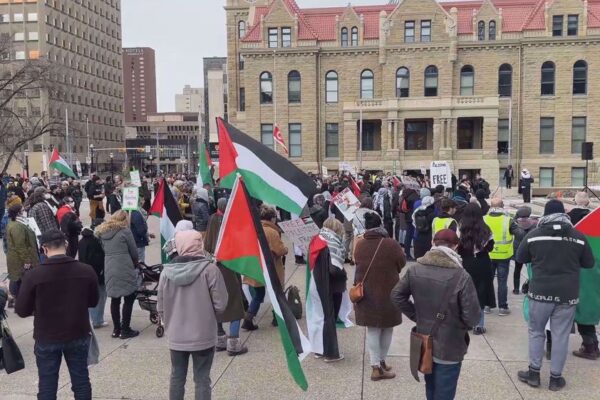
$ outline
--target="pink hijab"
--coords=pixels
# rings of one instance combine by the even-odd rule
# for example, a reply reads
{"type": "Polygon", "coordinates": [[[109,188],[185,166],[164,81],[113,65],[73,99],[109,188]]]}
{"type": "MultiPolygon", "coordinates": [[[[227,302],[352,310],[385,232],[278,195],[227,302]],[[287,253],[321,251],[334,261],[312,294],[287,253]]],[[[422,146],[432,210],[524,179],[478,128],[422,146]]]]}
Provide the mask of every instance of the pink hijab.
{"type": "Polygon", "coordinates": [[[199,232],[194,230],[192,224],[184,224],[190,221],[181,221],[177,224],[175,236],[174,235],[176,249],[179,256],[190,256],[195,257],[204,256],[204,252],[203,235],[199,232]]]}

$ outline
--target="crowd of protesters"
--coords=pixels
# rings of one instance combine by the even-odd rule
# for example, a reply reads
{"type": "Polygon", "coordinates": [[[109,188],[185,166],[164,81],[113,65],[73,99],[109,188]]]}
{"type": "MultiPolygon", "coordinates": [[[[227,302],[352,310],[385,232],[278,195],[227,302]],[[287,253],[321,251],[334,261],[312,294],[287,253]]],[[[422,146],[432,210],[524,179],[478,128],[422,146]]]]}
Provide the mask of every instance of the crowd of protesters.
{"type": "MultiPolygon", "coordinates": [[[[387,358],[395,326],[402,324],[402,314],[416,323],[415,333],[433,335],[433,370],[425,376],[427,399],[454,399],[469,333],[486,335],[485,316],[497,308],[499,317],[509,315],[508,288],[510,265],[514,262],[513,295],[521,294],[522,266],[529,265],[529,279],[522,290],[529,295],[528,312],[530,356],[529,368],[518,373],[518,379],[532,386],[539,386],[544,345],[551,362],[550,390],[560,390],[567,384],[562,374],[579,294],[579,269],[595,267],[593,255],[587,239],[572,227],[590,212],[587,193],[577,193],[576,206],[568,215],[561,201],[549,201],[541,218],[533,216],[531,208],[523,204],[513,217],[482,176],[452,178],[452,187],[431,186],[428,176],[418,176],[361,173],[313,177],[317,190],[306,209],[327,245],[325,269],[329,289],[319,294],[327,307],[325,324],[333,330],[333,340],[318,357],[329,363],[343,360],[335,331],[348,284],[363,284],[365,297],[354,305],[356,323],[367,328],[367,345],[373,381],[392,379],[397,375],[387,358]],[[333,199],[348,187],[361,204],[350,221],[334,204],[333,199]],[[348,276],[348,265],[357,265],[353,279],[348,276]],[[545,330],[551,320],[551,332],[545,330]]],[[[133,306],[140,286],[138,267],[145,265],[145,251],[154,235],[148,231],[147,219],[153,195],[158,189],[159,179],[143,178],[138,209],[128,214],[122,210],[122,195],[125,184],[121,176],[92,176],[84,185],[71,178],[60,180],[35,175],[28,179],[4,176],[0,188],[2,224],[0,230],[7,259],[10,298],[9,303],[21,317],[35,315],[34,336],[38,361],[40,398],[50,398],[57,393],[58,367],[55,361],[64,355],[73,378],[72,388],[76,398],[89,398],[91,391],[87,365],[90,330],[109,326],[103,315],[108,297],[114,338],[129,339],[140,334],[131,326],[133,306]],[[83,198],[88,197],[90,225],[84,227],[79,215],[83,198]],[[61,315],[56,321],[48,316],[61,315]]],[[[171,256],[160,277],[157,309],[165,325],[172,369],[169,398],[183,399],[188,363],[192,357],[197,399],[210,398],[210,372],[215,350],[236,356],[249,352],[240,339],[240,329],[251,331],[259,328],[255,319],[267,294],[263,284],[237,274],[212,259],[228,200],[228,190],[198,185],[184,174],[164,177],[184,219],[176,225],[174,237],[163,248],[171,256]],[[241,284],[249,286],[250,296],[247,302],[241,284]]],[[[291,218],[285,211],[256,202],[281,287],[285,287],[285,261],[292,249],[288,249],[276,222],[291,218]]],[[[600,316],[576,322],[584,343],[573,355],[594,360],[600,357],[595,329],[600,316]]],[[[518,185],[528,203],[533,178],[524,169],[518,185]]],[[[306,255],[295,245],[293,250],[296,264],[306,263],[306,255]]],[[[504,177],[509,188],[513,177],[512,169],[504,177]]]]}

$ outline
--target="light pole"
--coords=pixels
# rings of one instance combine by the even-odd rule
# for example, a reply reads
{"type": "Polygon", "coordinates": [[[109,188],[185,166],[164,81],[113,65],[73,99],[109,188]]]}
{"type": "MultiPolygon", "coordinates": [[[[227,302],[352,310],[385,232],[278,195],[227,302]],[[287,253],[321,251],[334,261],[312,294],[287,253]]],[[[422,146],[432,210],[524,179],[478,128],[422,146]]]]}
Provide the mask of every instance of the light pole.
{"type": "Polygon", "coordinates": [[[90,178],[93,170],[94,154],[94,145],[93,143],[89,145],[90,153],[90,170],[89,172],[90,178]]]}
{"type": "Polygon", "coordinates": [[[25,169],[27,176],[28,180],[29,178],[29,152],[27,149],[24,151],[25,161],[25,169]]]}
{"type": "Polygon", "coordinates": [[[110,164],[111,180],[114,180],[114,175],[113,164],[114,154],[111,152],[109,156],[110,158],[110,164]]]}

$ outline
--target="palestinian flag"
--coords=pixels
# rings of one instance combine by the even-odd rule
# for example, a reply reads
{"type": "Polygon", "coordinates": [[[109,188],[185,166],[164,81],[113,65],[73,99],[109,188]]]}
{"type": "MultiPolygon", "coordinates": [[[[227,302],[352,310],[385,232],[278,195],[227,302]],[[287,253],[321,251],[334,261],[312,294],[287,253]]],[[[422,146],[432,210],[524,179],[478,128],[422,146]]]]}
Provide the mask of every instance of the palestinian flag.
{"type": "Polygon", "coordinates": [[[580,221],[574,228],[585,235],[592,249],[596,262],[595,266],[591,269],[580,269],[580,284],[579,303],[577,306],[575,321],[585,325],[597,325],[600,321],[600,208],[597,208],[580,221]]]}
{"type": "Polygon", "coordinates": [[[357,198],[360,198],[361,196],[361,189],[351,175],[348,178],[350,182],[350,186],[352,191],[357,198]]]}
{"type": "Polygon", "coordinates": [[[161,181],[153,203],[149,211],[151,214],[160,218],[161,253],[161,259],[162,263],[168,263],[168,258],[162,249],[166,242],[173,238],[175,233],[175,226],[182,218],[178,205],[164,178],[161,181]]]}
{"type": "Polygon", "coordinates": [[[50,167],[56,169],[61,173],[68,176],[78,180],[78,176],[74,172],[68,165],[66,161],[60,156],[58,150],[54,148],[50,161],[50,167]]]}
{"type": "Polygon", "coordinates": [[[306,275],[306,315],[309,339],[313,353],[327,356],[339,354],[336,330],[336,322],[339,321],[342,327],[350,327],[354,325],[349,319],[352,307],[347,291],[343,294],[341,307],[337,316],[332,316],[334,309],[329,283],[330,275],[329,267],[338,268],[332,264],[326,240],[317,234],[311,241],[309,248],[309,254],[306,275]]]}
{"type": "Polygon", "coordinates": [[[264,232],[256,211],[250,204],[249,197],[243,179],[239,176],[234,183],[232,193],[225,212],[219,235],[215,252],[215,258],[226,267],[242,275],[246,276],[264,284],[271,302],[280,333],[289,371],[297,384],[304,390],[309,387],[301,366],[300,362],[309,351],[310,345],[302,333],[291,310],[290,310],[277,275],[273,258],[264,232]]]}
{"type": "Polygon", "coordinates": [[[212,188],[213,182],[211,171],[212,161],[205,145],[204,140],[200,142],[198,156],[199,154],[198,171],[196,187],[200,188],[204,185],[209,183],[212,188]]]}
{"type": "Polygon", "coordinates": [[[285,158],[227,123],[220,118],[217,118],[220,150],[219,166],[221,183],[221,187],[232,188],[238,173],[244,178],[244,182],[249,193],[252,197],[285,210],[296,215],[301,215],[309,197],[316,193],[316,184],[310,177],[285,158]]]}

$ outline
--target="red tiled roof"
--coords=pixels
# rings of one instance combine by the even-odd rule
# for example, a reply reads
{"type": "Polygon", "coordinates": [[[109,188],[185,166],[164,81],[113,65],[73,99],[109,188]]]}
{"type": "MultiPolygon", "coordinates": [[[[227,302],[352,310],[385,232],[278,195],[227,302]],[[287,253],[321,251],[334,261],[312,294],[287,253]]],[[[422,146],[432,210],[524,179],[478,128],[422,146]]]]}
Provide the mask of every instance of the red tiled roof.
{"type": "MultiPolygon", "coordinates": [[[[347,7],[300,8],[295,0],[283,0],[291,13],[298,16],[300,40],[315,39],[322,41],[333,41],[337,39],[336,24],[336,18],[341,19],[347,7]]],[[[491,0],[495,8],[502,11],[502,32],[518,32],[526,30],[538,30],[545,29],[544,5],[547,0],[491,0]]],[[[364,39],[377,39],[379,35],[379,13],[385,10],[389,15],[398,6],[391,4],[383,5],[361,6],[352,6],[356,14],[364,17],[364,39]]],[[[439,4],[448,12],[455,6],[458,10],[458,34],[469,34],[473,32],[472,18],[481,8],[483,1],[467,1],[445,2],[439,4]]],[[[262,17],[269,13],[273,3],[267,7],[257,7],[254,20],[251,28],[243,40],[245,42],[257,42],[262,40],[260,22],[262,17]]],[[[588,0],[588,27],[600,27],[600,0],[588,0]]]]}

